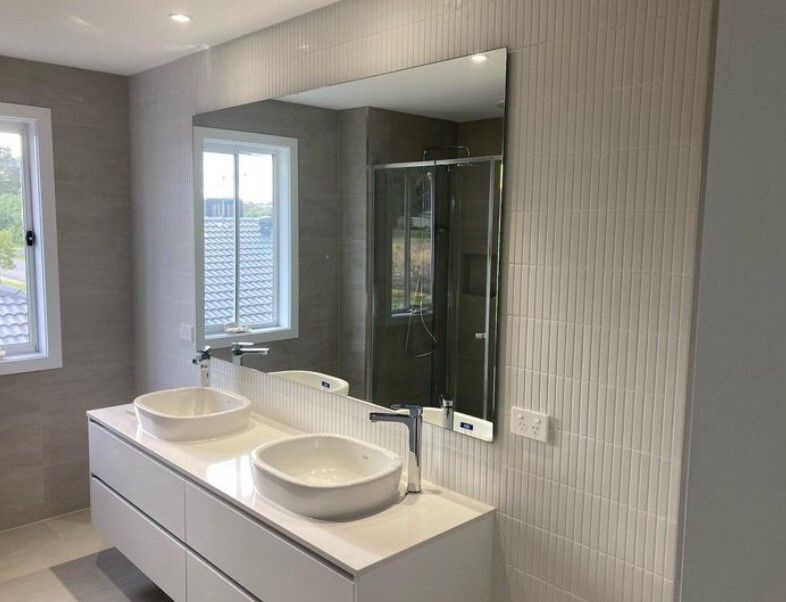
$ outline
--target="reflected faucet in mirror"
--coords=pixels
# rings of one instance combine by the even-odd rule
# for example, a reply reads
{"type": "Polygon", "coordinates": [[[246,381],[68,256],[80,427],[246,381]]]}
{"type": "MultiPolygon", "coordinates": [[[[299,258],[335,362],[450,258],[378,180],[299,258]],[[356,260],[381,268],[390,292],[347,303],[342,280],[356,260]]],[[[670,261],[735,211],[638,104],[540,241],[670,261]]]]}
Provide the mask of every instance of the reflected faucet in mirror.
{"type": "Polygon", "coordinates": [[[442,413],[442,427],[453,431],[455,411],[455,403],[453,399],[444,393],[440,395],[440,406],[442,413]]]}
{"type": "Polygon", "coordinates": [[[249,354],[263,355],[264,356],[268,355],[270,350],[266,347],[253,347],[254,344],[249,342],[233,342],[231,346],[231,351],[232,361],[234,365],[242,366],[242,359],[244,355],[249,354]]]}
{"type": "Polygon", "coordinates": [[[196,356],[192,359],[192,363],[200,368],[200,385],[203,387],[210,387],[210,370],[211,350],[211,346],[206,346],[199,350],[196,356]]]}

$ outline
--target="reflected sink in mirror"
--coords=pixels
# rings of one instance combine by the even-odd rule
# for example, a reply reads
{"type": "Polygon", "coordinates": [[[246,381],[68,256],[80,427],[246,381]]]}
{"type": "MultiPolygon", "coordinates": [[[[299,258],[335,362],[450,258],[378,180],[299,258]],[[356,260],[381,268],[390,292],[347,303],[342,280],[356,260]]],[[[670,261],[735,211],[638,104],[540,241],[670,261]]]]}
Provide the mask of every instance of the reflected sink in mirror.
{"type": "Polygon", "coordinates": [[[399,486],[403,463],[397,455],[389,451],[352,438],[327,434],[315,434],[295,437],[266,444],[255,449],[251,455],[255,485],[261,495],[297,514],[327,520],[347,519],[382,509],[399,497],[399,486]]]}
{"type": "Polygon", "coordinates": [[[348,395],[349,391],[349,383],[345,380],[319,372],[300,370],[288,370],[284,371],[270,372],[269,375],[285,379],[309,387],[321,390],[338,395],[348,395]]]}
{"type": "MultiPolygon", "coordinates": [[[[493,442],[493,425],[488,421],[466,414],[459,412],[455,412],[453,416],[452,428],[445,424],[445,415],[440,408],[423,407],[423,422],[438,426],[445,428],[450,428],[455,432],[465,434],[484,441],[493,442]]],[[[410,411],[405,408],[395,410],[399,413],[406,414],[410,411]]]]}
{"type": "Polygon", "coordinates": [[[216,438],[234,433],[248,426],[251,412],[251,403],[249,399],[241,395],[225,390],[209,387],[187,387],[158,391],[137,397],[133,402],[140,425],[144,432],[158,438],[173,441],[192,441],[216,438]]]}

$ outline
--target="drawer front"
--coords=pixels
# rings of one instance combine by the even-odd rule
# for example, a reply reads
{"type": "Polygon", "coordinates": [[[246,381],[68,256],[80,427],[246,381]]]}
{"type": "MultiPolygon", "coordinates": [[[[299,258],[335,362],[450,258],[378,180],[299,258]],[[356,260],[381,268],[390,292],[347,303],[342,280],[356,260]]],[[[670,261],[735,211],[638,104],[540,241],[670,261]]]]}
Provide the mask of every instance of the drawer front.
{"type": "Polygon", "coordinates": [[[203,561],[189,552],[187,556],[187,584],[188,602],[260,602],[245,593],[203,561]]]}
{"type": "Polygon", "coordinates": [[[91,514],[93,523],[109,541],[145,574],[152,581],[176,602],[186,602],[186,552],[184,546],[102,483],[95,478],[91,478],[91,514]]]}
{"type": "Polygon", "coordinates": [[[184,539],[184,480],[173,472],[124,441],[113,435],[96,423],[90,422],[89,427],[90,467],[91,472],[139,509],[180,539],[184,539]]]}
{"type": "Polygon", "coordinates": [[[186,487],[186,543],[194,550],[252,594],[265,602],[352,602],[354,598],[354,585],[353,581],[258,522],[242,514],[228,505],[189,483],[186,487]]]}

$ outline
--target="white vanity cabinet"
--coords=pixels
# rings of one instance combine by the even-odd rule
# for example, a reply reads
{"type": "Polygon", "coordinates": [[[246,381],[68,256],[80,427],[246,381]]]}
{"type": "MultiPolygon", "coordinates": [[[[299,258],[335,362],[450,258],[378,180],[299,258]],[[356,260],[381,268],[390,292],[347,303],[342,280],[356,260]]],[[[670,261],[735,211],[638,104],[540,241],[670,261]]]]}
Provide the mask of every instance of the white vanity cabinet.
{"type": "Polygon", "coordinates": [[[284,602],[288,600],[319,600],[323,602],[352,602],[354,598],[354,585],[351,578],[278,535],[269,528],[246,516],[198,487],[189,484],[186,489],[187,545],[213,565],[221,567],[224,573],[238,583],[242,583],[246,589],[265,602],[284,602]]]}
{"type": "Polygon", "coordinates": [[[237,453],[231,450],[232,441],[181,446],[148,437],[135,427],[131,413],[110,408],[93,412],[89,423],[92,519],[104,536],[176,602],[486,602],[490,599],[493,511],[480,505],[467,508],[450,500],[448,492],[436,489],[394,509],[355,521],[332,522],[307,519],[284,511],[254,493],[247,456],[253,433],[237,440],[237,453]]]}

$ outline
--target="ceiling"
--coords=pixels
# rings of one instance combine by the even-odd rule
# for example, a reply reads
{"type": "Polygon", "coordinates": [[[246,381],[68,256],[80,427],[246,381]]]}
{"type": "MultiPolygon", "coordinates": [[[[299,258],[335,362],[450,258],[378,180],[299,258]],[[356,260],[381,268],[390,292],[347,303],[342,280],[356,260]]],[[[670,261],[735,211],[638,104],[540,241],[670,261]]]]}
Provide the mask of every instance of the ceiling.
{"type": "Polygon", "coordinates": [[[148,0],[3,0],[0,21],[0,55],[22,58],[125,75],[131,75],[331,4],[337,0],[148,0]],[[188,24],[179,24],[169,20],[168,15],[177,12],[186,13],[194,19],[188,24]]]}
{"type": "Polygon", "coordinates": [[[318,89],[283,97],[278,100],[338,110],[368,106],[453,121],[462,122],[503,116],[506,85],[506,49],[485,52],[486,61],[478,63],[469,56],[318,89]]]}

